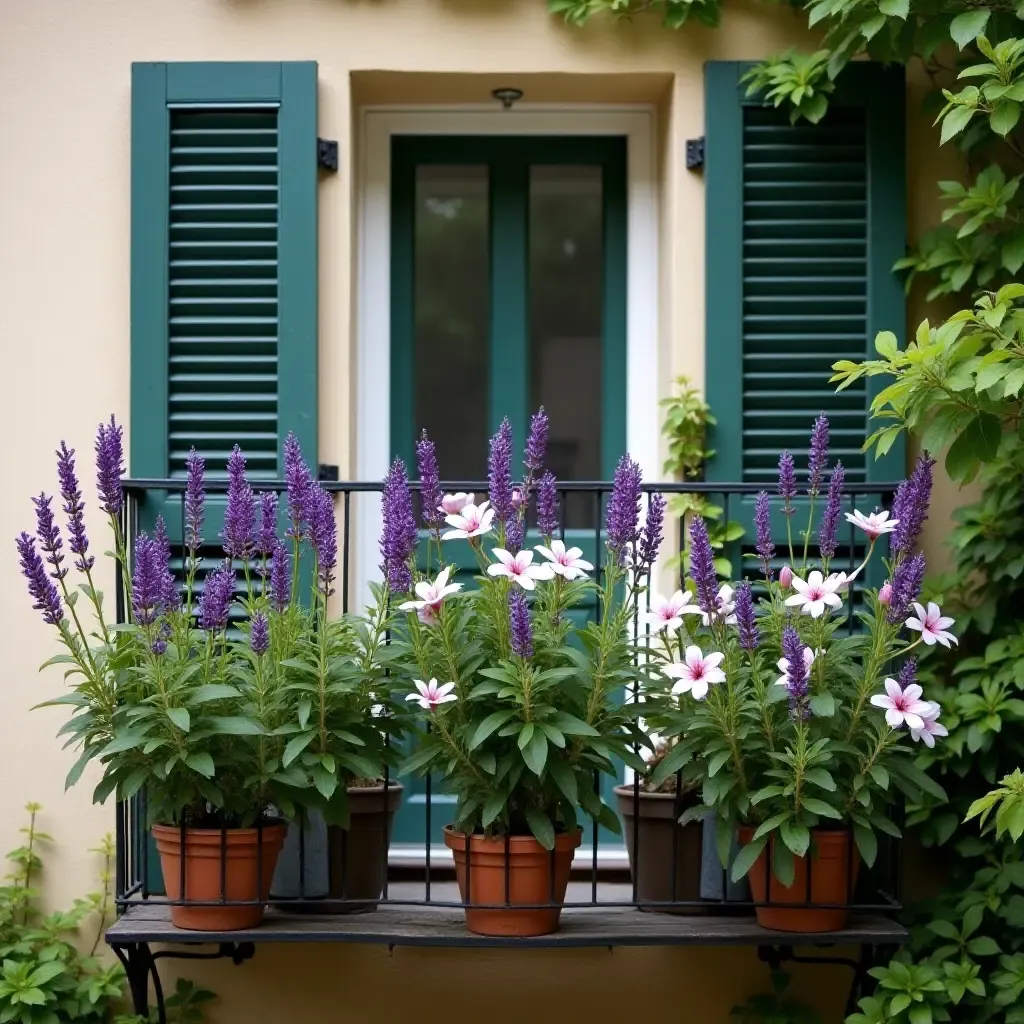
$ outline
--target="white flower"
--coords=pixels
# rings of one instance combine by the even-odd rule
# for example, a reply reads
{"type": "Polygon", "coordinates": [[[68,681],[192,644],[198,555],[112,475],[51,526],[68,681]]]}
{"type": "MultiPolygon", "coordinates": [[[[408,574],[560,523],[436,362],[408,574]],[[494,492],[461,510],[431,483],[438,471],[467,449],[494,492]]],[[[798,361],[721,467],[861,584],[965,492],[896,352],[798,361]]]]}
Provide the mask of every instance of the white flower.
{"type": "Polygon", "coordinates": [[[922,713],[923,725],[921,729],[911,728],[910,733],[913,741],[923,741],[927,747],[933,748],[935,744],[935,737],[944,737],[948,735],[948,729],[938,721],[938,716],[941,711],[941,706],[936,702],[926,702],[929,707],[927,712],[922,713]]]}
{"type": "Polygon", "coordinates": [[[458,515],[466,505],[473,504],[474,500],[474,493],[457,492],[457,493],[444,495],[438,509],[446,515],[458,515]]]}
{"type": "MultiPolygon", "coordinates": [[[[776,685],[782,686],[788,690],[789,686],[789,679],[788,675],[789,667],[789,660],[785,657],[778,659],[777,666],[782,675],[776,681],[776,685]]],[[[816,653],[809,647],[805,646],[803,649],[803,658],[806,669],[808,673],[817,655],[825,653],[819,649],[816,653]]]]}
{"type": "MultiPolygon", "coordinates": [[[[717,611],[714,616],[718,620],[724,619],[726,625],[735,625],[737,621],[735,616],[734,590],[729,584],[724,584],[720,587],[717,597],[717,611]]],[[[700,612],[704,626],[709,627],[711,616],[704,612],[700,612]]],[[[694,612],[700,609],[693,609],[694,612]]]]}
{"type": "Polygon", "coordinates": [[[666,676],[677,680],[672,689],[673,695],[689,692],[698,700],[703,700],[707,695],[710,685],[725,681],[725,674],[719,667],[724,658],[724,654],[720,652],[712,652],[706,655],[702,654],[700,647],[693,645],[686,647],[683,663],[674,663],[663,667],[661,671],[666,676]]]}
{"type": "Polygon", "coordinates": [[[421,612],[430,609],[430,614],[425,618],[421,615],[421,621],[426,622],[428,617],[435,620],[444,599],[462,589],[462,583],[447,584],[450,573],[450,567],[446,567],[439,574],[433,583],[421,581],[416,584],[414,590],[418,600],[411,600],[403,603],[399,606],[400,610],[407,611],[415,610],[421,612]]]}
{"type": "Polygon", "coordinates": [[[868,516],[856,510],[852,513],[846,513],[845,517],[847,521],[863,530],[872,541],[880,536],[892,532],[899,523],[897,519],[889,519],[890,511],[872,512],[868,516]]]}
{"type": "Polygon", "coordinates": [[[904,690],[896,680],[890,678],[885,680],[885,694],[875,694],[870,699],[871,704],[877,707],[886,709],[886,721],[894,730],[905,723],[911,730],[924,730],[924,717],[931,709],[931,703],[920,699],[923,691],[920,685],[911,682],[904,690]]]}
{"type": "Polygon", "coordinates": [[[440,704],[457,700],[456,695],[451,692],[455,687],[455,682],[448,682],[439,686],[435,677],[425,684],[422,680],[414,680],[414,684],[418,692],[407,695],[406,700],[415,701],[424,709],[433,710],[440,704]]]}
{"type": "Polygon", "coordinates": [[[460,512],[447,515],[445,520],[452,528],[442,535],[442,540],[459,539],[467,539],[488,533],[491,529],[491,524],[495,514],[493,509],[489,507],[489,502],[485,501],[478,506],[471,503],[464,505],[460,512]]]}
{"type": "Polygon", "coordinates": [[[678,590],[671,597],[667,598],[657,594],[652,595],[650,609],[644,616],[645,622],[652,626],[656,632],[666,630],[675,631],[682,625],[682,616],[688,614],[701,614],[697,606],[688,607],[692,596],[689,592],[678,590]]]}
{"type": "Polygon", "coordinates": [[[537,545],[534,549],[549,561],[552,572],[570,581],[580,577],[585,577],[588,571],[593,569],[593,565],[582,559],[582,550],[578,547],[573,547],[567,550],[562,540],[552,540],[550,548],[543,545],[537,545]]]}
{"type": "Polygon", "coordinates": [[[534,589],[536,580],[551,580],[555,573],[550,565],[532,565],[533,552],[526,549],[513,555],[505,549],[495,548],[492,553],[499,559],[498,563],[492,563],[487,568],[487,573],[492,576],[504,576],[528,590],[534,589]]]}
{"type": "Polygon", "coordinates": [[[929,646],[939,643],[947,648],[958,642],[955,636],[946,630],[956,622],[953,618],[942,616],[939,606],[934,602],[928,603],[927,610],[920,604],[914,601],[913,608],[917,614],[908,618],[905,623],[908,629],[921,632],[923,642],[929,646]]]}
{"type": "Polygon", "coordinates": [[[797,592],[786,599],[785,604],[789,606],[799,606],[802,614],[807,614],[814,618],[822,617],[827,607],[840,608],[843,602],[836,592],[847,583],[846,573],[834,573],[825,578],[819,570],[812,570],[806,582],[794,573],[792,585],[797,592]]]}

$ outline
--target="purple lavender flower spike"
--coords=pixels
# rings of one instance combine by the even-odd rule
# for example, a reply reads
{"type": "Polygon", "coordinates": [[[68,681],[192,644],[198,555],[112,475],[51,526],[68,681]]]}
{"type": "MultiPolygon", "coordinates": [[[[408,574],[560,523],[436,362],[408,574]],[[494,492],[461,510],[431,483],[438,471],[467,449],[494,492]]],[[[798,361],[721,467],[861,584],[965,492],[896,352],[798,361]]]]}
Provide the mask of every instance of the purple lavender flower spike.
{"type": "Polygon", "coordinates": [[[488,465],[489,499],[497,520],[502,523],[507,523],[514,513],[512,480],[511,476],[512,432],[509,420],[505,418],[490,442],[490,452],[488,465]]]}
{"type": "Polygon", "coordinates": [[[717,615],[719,609],[717,579],[712,548],[704,519],[699,516],[693,516],[690,527],[690,575],[696,586],[698,603],[702,611],[711,616],[717,615]]]}
{"type": "Polygon", "coordinates": [[[235,574],[230,562],[227,559],[221,567],[209,573],[204,582],[203,592],[199,604],[199,623],[201,628],[211,631],[223,630],[227,625],[231,607],[234,599],[235,574]]]}
{"type": "Polygon", "coordinates": [[[317,558],[318,586],[324,596],[329,596],[334,592],[331,587],[337,562],[337,530],[333,497],[319,485],[314,484],[309,493],[310,517],[310,541],[317,558]]]}
{"type": "Polygon", "coordinates": [[[911,657],[906,660],[900,670],[897,680],[902,689],[916,682],[917,678],[917,661],[916,657],[911,657]]]}
{"type": "Polygon", "coordinates": [[[132,609],[134,622],[140,626],[149,626],[155,622],[160,612],[164,596],[163,582],[160,571],[159,547],[156,541],[144,532],[137,536],[134,547],[134,564],[132,580],[132,609]]]}
{"type": "Polygon", "coordinates": [[[511,644],[512,652],[525,660],[533,656],[533,647],[529,609],[525,597],[517,588],[510,594],[509,601],[511,644]]]}
{"type": "Polygon", "coordinates": [[[559,530],[560,520],[559,505],[556,486],[556,479],[553,473],[547,470],[539,480],[537,498],[537,523],[540,533],[546,538],[554,536],[559,530]]]}
{"type": "Polygon", "coordinates": [[[822,558],[832,558],[836,553],[837,537],[842,505],[842,492],[845,474],[844,468],[841,461],[836,463],[831,476],[826,504],[822,517],[819,529],[819,548],[822,558]]]}
{"type": "Polygon", "coordinates": [[[508,551],[514,554],[518,553],[523,547],[525,526],[523,514],[516,514],[506,523],[505,542],[505,546],[508,551]]]}
{"type": "Polygon", "coordinates": [[[102,510],[112,516],[119,516],[123,508],[123,500],[122,477],[124,473],[123,431],[112,415],[109,424],[99,424],[95,446],[97,477],[97,486],[102,510]]]}
{"type": "Polygon", "coordinates": [[[918,597],[923,583],[926,568],[923,554],[919,553],[911,558],[904,558],[896,565],[891,582],[892,593],[887,617],[890,624],[901,624],[909,614],[910,606],[918,597]]]}
{"type": "Polygon", "coordinates": [[[791,516],[794,512],[793,501],[797,492],[794,461],[789,451],[783,451],[779,458],[778,493],[784,500],[784,513],[791,516]]]}
{"type": "Polygon", "coordinates": [[[204,514],[205,490],[204,485],[205,461],[192,447],[186,459],[187,479],[185,499],[185,515],[186,545],[194,553],[202,543],[202,533],[204,514]]]}
{"type": "Polygon", "coordinates": [[[783,631],[781,644],[783,657],[787,660],[787,676],[791,717],[796,718],[809,718],[808,695],[808,672],[804,654],[805,648],[796,629],[788,625],[783,631]]]}
{"type": "Polygon", "coordinates": [[[228,481],[227,504],[224,516],[224,528],[222,534],[224,552],[230,557],[245,560],[252,556],[256,533],[255,502],[253,492],[246,478],[246,462],[239,446],[235,445],[227,463],[228,481]]]}
{"type": "Polygon", "coordinates": [[[45,562],[51,566],[50,574],[54,580],[62,580],[68,575],[68,569],[61,566],[64,560],[63,545],[59,529],[54,519],[51,505],[52,497],[43,493],[31,500],[36,507],[37,531],[40,547],[45,556],[45,562]]]}
{"type": "Polygon", "coordinates": [[[260,656],[269,649],[269,625],[267,617],[261,612],[257,612],[252,616],[250,632],[250,646],[253,653],[260,656]]]}
{"type": "Polygon", "coordinates": [[[165,621],[160,626],[152,642],[151,647],[153,654],[159,656],[166,653],[167,643],[171,633],[169,624],[165,621]]]}
{"type": "Polygon", "coordinates": [[[816,420],[813,427],[810,442],[808,465],[808,493],[812,496],[818,495],[823,473],[827,465],[829,440],[829,421],[824,415],[820,415],[816,420]]]}
{"type": "Polygon", "coordinates": [[[256,547],[261,557],[265,559],[271,556],[278,543],[277,530],[278,496],[274,491],[266,491],[259,494],[259,529],[256,542],[256,547]]]}
{"type": "Polygon", "coordinates": [[[288,605],[291,593],[291,567],[290,556],[285,545],[279,542],[275,547],[271,556],[270,577],[270,597],[275,610],[282,612],[288,605]]]}
{"type": "Polygon", "coordinates": [[[16,540],[22,572],[28,582],[29,594],[33,601],[33,609],[41,612],[45,622],[50,625],[59,626],[63,619],[63,606],[56,586],[48,576],[42,559],[35,547],[36,539],[23,531],[16,540]]]}
{"type": "Polygon", "coordinates": [[[760,634],[757,624],[751,587],[748,581],[743,581],[737,588],[735,598],[735,612],[739,634],[740,647],[748,651],[754,651],[760,644],[760,634]]]}
{"type": "Polygon", "coordinates": [[[63,440],[57,453],[57,465],[63,509],[68,518],[69,549],[73,555],[77,556],[74,565],[81,573],[89,572],[95,563],[94,557],[88,555],[88,542],[84,521],[84,506],[80,484],[77,476],[74,458],[75,450],[67,447],[63,440]]]}
{"type": "Polygon", "coordinates": [[[390,590],[395,594],[409,593],[412,586],[410,561],[417,539],[417,529],[405,467],[401,459],[396,458],[385,481],[382,497],[383,530],[380,542],[380,550],[382,558],[381,569],[390,590]]]}
{"type": "Polygon", "coordinates": [[[666,503],[664,496],[658,492],[650,495],[644,526],[640,534],[637,546],[638,573],[645,575],[650,574],[657,560],[663,538],[664,522],[666,503]]]}
{"type": "Polygon", "coordinates": [[[927,516],[932,487],[932,472],[935,462],[926,451],[918,457],[910,477],[900,485],[891,507],[891,518],[899,522],[890,537],[890,550],[894,558],[907,558],[912,551],[927,516]]]}
{"type": "Polygon", "coordinates": [[[756,550],[761,559],[766,580],[770,582],[772,578],[771,562],[775,554],[775,546],[772,539],[770,515],[770,499],[766,491],[760,491],[756,498],[754,515],[756,539],[756,550]]]}
{"type": "Polygon", "coordinates": [[[549,432],[549,419],[543,406],[532,416],[530,429],[524,455],[524,465],[527,472],[527,478],[532,480],[543,468],[546,456],[549,432]]]}
{"type": "Polygon", "coordinates": [[[444,515],[440,508],[442,498],[435,444],[428,437],[425,428],[416,446],[417,467],[421,484],[420,494],[423,520],[427,528],[434,530],[438,529],[444,521],[444,515]]]}
{"type": "Polygon", "coordinates": [[[159,602],[161,611],[165,613],[177,609],[179,602],[179,595],[173,574],[170,570],[170,558],[171,552],[164,521],[162,516],[158,514],[154,528],[153,541],[156,549],[153,557],[156,564],[156,569],[160,582],[160,593],[159,602]]]}
{"type": "Polygon", "coordinates": [[[304,528],[308,520],[308,507],[307,496],[313,480],[309,467],[305,463],[299,443],[294,434],[290,432],[286,437],[284,448],[285,479],[287,484],[289,529],[287,535],[292,538],[300,540],[306,535],[304,528]]]}
{"type": "Polygon", "coordinates": [[[639,465],[631,460],[628,454],[621,457],[615,473],[612,493],[608,503],[606,521],[609,547],[620,561],[628,545],[635,545],[637,540],[641,498],[641,471],[639,465]]]}

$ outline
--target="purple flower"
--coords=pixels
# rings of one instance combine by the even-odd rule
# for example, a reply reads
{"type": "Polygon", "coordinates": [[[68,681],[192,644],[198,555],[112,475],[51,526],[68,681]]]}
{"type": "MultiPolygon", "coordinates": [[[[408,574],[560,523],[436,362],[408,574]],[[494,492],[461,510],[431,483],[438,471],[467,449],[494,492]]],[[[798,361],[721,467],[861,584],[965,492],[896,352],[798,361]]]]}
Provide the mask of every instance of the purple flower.
{"type": "Polygon", "coordinates": [[[926,451],[919,456],[909,478],[900,485],[891,507],[891,518],[899,521],[891,535],[890,550],[894,558],[905,558],[910,555],[927,516],[932,486],[932,469],[935,464],[926,451]]]}
{"type": "Polygon", "coordinates": [[[650,496],[644,526],[640,534],[637,547],[638,574],[649,574],[656,562],[663,538],[664,520],[666,504],[664,496],[659,493],[655,493],[650,496]]]}
{"type": "Polygon", "coordinates": [[[829,421],[824,415],[820,415],[816,420],[813,427],[810,442],[808,465],[808,493],[813,496],[818,494],[823,473],[828,461],[829,431],[829,421]]]}
{"type": "Polygon", "coordinates": [[[620,561],[628,545],[636,545],[641,499],[641,471],[639,465],[631,460],[628,454],[621,457],[615,473],[612,493],[608,503],[606,522],[609,547],[620,561]]]}
{"type": "Polygon", "coordinates": [[[95,446],[97,477],[97,490],[100,498],[101,508],[111,516],[119,516],[123,507],[122,477],[124,472],[123,437],[122,427],[116,423],[112,414],[109,424],[99,424],[95,446]]]}
{"type": "Polygon", "coordinates": [[[831,476],[826,504],[822,517],[819,529],[819,550],[822,558],[831,558],[835,555],[838,529],[841,514],[842,492],[845,474],[844,468],[841,461],[836,463],[831,476]]]}
{"type": "Polygon", "coordinates": [[[905,691],[908,686],[916,682],[917,676],[917,661],[916,657],[911,657],[906,660],[902,666],[898,675],[897,680],[901,688],[905,691]]]}
{"type": "Polygon", "coordinates": [[[237,443],[233,448],[227,464],[228,481],[227,504],[224,516],[223,547],[226,554],[234,558],[245,560],[252,556],[256,533],[255,504],[253,492],[246,478],[246,461],[237,443]]]}
{"type": "Polygon", "coordinates": [[[754,515],[756,539],[756,550],[762,561],[765,578],[770,582],[772,577],[771,561],[775,554],[775,547],[772,539],[770,515],[770,500],[766,491],[760,491],[756,498],[754,515]]]}
{"type": "Polygon", "coordinates": [[[527,473],[527,479],[531,480],[542,470],[546,456],[549,432],[549,419],[543,406],[532,416],[530,429],[524,455],[524,463],[527,473]]]}
{"type": "Polygon", "coordinates": [[[52,497],[42,493],[38,497],[32,499],[36,509],[37,529],[37,536],[47,564],[51,566],[50,574],[54,580],[61,580],[67,576],[68,568],[62,568],[64,557],[62,539],[51,508],[52,497]]]}
{"type": "Polygon", "coordinates": [[[267,617],[261,612],[257,612],[252,616],[250,634],[250,644],[252,652],[257,655],[265,653],[269,647],[269,625],[267,617]]]}
{"type": "Polygon", "coordinates": [[[525,524],[523,514],[517,513],[512,516],[506,524],[505,533],[505,548],[510,552],[514,554],[518,553],[522,548],[524,538],[525,524]]]}
{"type": "Polygon", "coordinates": [[[286,546],[279,541],[274,549],[271,557],[270,576],[270,598],[275,609],[279,612],[283,611],[289,603],[291,590],[291,566],[290,557],[286,546]]]}
{"type": "Polygon", "coordinates": [[[737,588],[735,598],[735,612],[739,634],[740,647],[748,651],[754,651],[760,644],[760,634],[757,624],[751,587],[748,581],[743,581],[737,588]]]}
{"type": "Polygon", "coordinates": [[[29,594],[33,601],[33,609],[41,612],[44,620],[47,624],[59,626],[63,619],[63,607],[57,588],[48,576],[42,559],[35,547],[35,538],[23,531],[16,540],[22,572],[28,582],[29,594]]]}
{"type": "Polygon", "coordinates": [[[417,466],[421,484],[420,497],[424,524],[430,529],[438,529],[444,521],[444,515],[440,508],[443,495],[441,490],[435,444],[428,437],[425,428],[416,446],[417,466]]]}
{"type": "Polygon", "coordinates": [[[310,541],[317,558],[318,587],[326,597],[334,593],[331,587],[337,562],[337,530],[333,497],[319,485],[314,483],[307,494],[310,512],[310,541]]]}
{"type": "Polygon", "coordinates": [[[270,557],[278,544],[277,530],[278,496],[274,491],[264,491],[259,496],[259,530],[257,535],[256,546],[259,553],[264,559],[270,557]]]}
{"type": "Polygon", "coordinates": [[[289,529],[287,535],[300,541],[304,535],[304,526],[308,521],[308,505],[307,496],[313,482],[312,473],[303,458],[301,448],[295,434],[290,432],[286,437],[284,448],[285,479],[287,484],[289,529]]]}
{"type": "Polygon", "coordinates": [[[918,598],[923,582],[926,568],[924,555],[919,553],[912,557],[902,559],[895,567],[891,583],[891,597],[887,615],[889,623],[895,625],[903,622],[909,613],[910,605],[918,598]]]}
{"type": "Polygon", "coordinates": [[[809,710],[807,706],[808,690],[808,669],[805,659],[805,646],[802,642],[796,629],[788,625],[782,632],[782,654],[788,663],[786,671],[791,715],[795,718],[805,718],[809,716],[809,710]]]}
{"type": "Polygon", "coordinates": [[[201,628],[211,631],[223,629],[227,626],[230,610],[234,599],[235,573],[229,560],[225,560],[222,566],[208,573],[205,579],[202,593],[199,604],[199,623],[201,628]]]}
{"type": "Polygon", "coordinates": [[[68,518],[69,547],[72,554],[76,555],[75,568],[84,573],[90,571],[95,561],[94,557],[88,555],[88,542],[84,521],[84,506],[80,484],[77,476],[74,458],[74,449],[68,449],[63,440],[57,453],[57,465],[61,496],[63,500],[63,510],[68,518]]]}
{"type": "Polygon", "coordinates": [[[716,616],[719,610],[717,579],[712,548],[704,519],[700,516],[694,516],[690,525],[690,575],[696,586],[698,601],[701,610],[710,616],[716,616]]]}
{"type": "Polygon", "coordinates": [[[513,653],[524,659],[532,657],[533,653],[533,648],[529,610],[524,595],[515,587],[509,597],[509,604],[511,645],[513,653]]]}
{"type": "Polygon", "coordinates": [[[783,451],[779,458],[778,493],[784,500],[784,514],[791,515],[795,510],[792,503],[797,493],[794,460],[789,451],[783,451]]]}
{"type": "Polygon", "coordinates": [[[381,499],[382,503],[383,530],[380,542],[380,551],[382,558],[381,569],[390,590],[396,594],[408,593],[412,586],[412,576],[410,562],[417,541],[417,529],[405,466],[401,459],[396,458],[385,481],[381,499]]]}
{"type": "Polygon", "coordinates": [[[554,535],[559,529],[560,520],[559,505],[556,486],[556,479],[553,473],[548,471],[543,474],[538,483],[537,504],[537,522],[540,533],[546,538],[554,535]]]}
{"type": "Polygon", "coordinates": [[[145,627],[155,623],[161,611],[165,596],[165,581],[161,572],[162,561],[158,542],[147,534],[141,533],[136,538],[134,548],[134,561],[132,581],[132,605],[133,619],[137,625],[145,627]]]}
{"type": "Polygon", "coordinates": [[[205,491],[204,486],[205,462],[193,446],[186,458],[187,480],[185,498],[185,538],[187,547],[194,553],[202,543],[202,533],[204,514],[205,491]]]}
{"type": "Polygon", "coordinates": [[[511,471],[512,441],[512,432],[509,420],[505,418],[490,442],[490,452],[488,465],[489,499],[498,521],[505,523],[511,518],[514,510],[511,471]]]}
{"type": "Polygon", "coordinates": [[[154,528],[153,539],[156,550],[154,557],[157,561],[157,570],[161,583],[160,603],[161,611],[166,612],[176,609],[179,603],[179,593],[173,574],[170,569],[170,557],[171,553],[164,520],[162,516],[158,514],[154,528]]]}

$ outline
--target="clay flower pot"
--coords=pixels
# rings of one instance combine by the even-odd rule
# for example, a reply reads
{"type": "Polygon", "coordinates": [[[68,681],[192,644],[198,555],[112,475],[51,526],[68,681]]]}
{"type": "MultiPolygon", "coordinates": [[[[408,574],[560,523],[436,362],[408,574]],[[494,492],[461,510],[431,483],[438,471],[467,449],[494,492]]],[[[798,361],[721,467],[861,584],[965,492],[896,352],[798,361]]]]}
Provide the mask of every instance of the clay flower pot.
{"type": "Polygon", "coordinates": [[[478,934],[496,936],[532,936],[548,934],[557,930],[573,857],[582,840],[582,830],[556,836],[555,851],[547,851],[531,836],[489,837],[474,835],[468,837],[448,826],[444,829],[444,842],[452,850],[461,897],[465,903],[474,905],[466,907],[466,923],[469,930],[478,934]],[[560,905],[541,909],[518,909],[518,905],[535,905],[548,903],[560,905]],[[506,842],[508,847],[506,892],[506,842]]]}
{"type": "MultiPolygon", "coordinates": [[[[698,902],[701,898],[702,821],[695,821],[679,826],[678,818],[683,809],[675,793],[639,792],[638,825],[634,825],[634,790],[632,784],[614,787],[630,864],[631,877],[635,880],[637,900],[641,903],[664,904],[674,901],[698,902]]],[[[642,906],[638,908],[645,911],[684,914],[699,914],[705,912],[703,907],[642,906]]]]}
{"type": "MultiPolygon", "coordinates": [[[[850,830],[811,829],[811,848],[806,856],[794,858],[794,876],[792,885],[784,886],[775,875],[766,855],[770,849],[774,853],[776,836],[772,835],[769,843],[752,866],[747,876],[755,903],[771,904],[755,907],[758,924],[773,930],[798,933],[821,933],[841,930],[847,923],[859,866],[859,857],[854,849],[850,830]]],[[[755,829],[742,825],[739,830],[740,843],[744,845],[752,841],[755,829]]]]}
{"type": "Polygon", "coordinates": [[[171,917],[174,927],[203,931],[233,931],[258,926],[262,920],[276,864],[286,833],[284,824],[272,823],[261,828],[219,829],[186,828],[184,834],[184,892],[182,892],[182,830],[178,827],[155,825],[152,830],[160,860],[167,899],[214,903],[224,899],[229,905],[198,906],[186,904],[171,907],[171,917]],[[244,902],[250,905],[233,906],[230,902],[244,902]],[[262,866],[258,865],[262,850],[262,866]]]}

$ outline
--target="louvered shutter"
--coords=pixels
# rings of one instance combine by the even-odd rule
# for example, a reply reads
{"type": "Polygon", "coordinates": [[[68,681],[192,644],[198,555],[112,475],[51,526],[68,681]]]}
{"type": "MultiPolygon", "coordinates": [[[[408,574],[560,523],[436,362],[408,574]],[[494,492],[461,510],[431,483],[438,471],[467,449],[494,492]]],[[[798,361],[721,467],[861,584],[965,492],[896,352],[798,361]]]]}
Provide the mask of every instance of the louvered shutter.
{"type": "MultiPolygon", "coordinates": [[[[282,444],[289,430],[297,433],[309,462],[315,465],[317,441],[317,261],[316,64],[307,63],[135,64],[132,79],[132,262],[131,329],[132,358],[131,475],[152,478],[183,476],[185,456],[193,445],[206,458],[209,475],[222,474],[233,443],[242,445],[253,481],[282,477],[282,444]]],[[[158,494],[143,509],[143,527],[163,511],[172,540],[181,540],[181,505],[172,495],[158,494]]],[[[219,502],[212,500],[208,518],[209,557],[218,558],[219,502]]]]}

